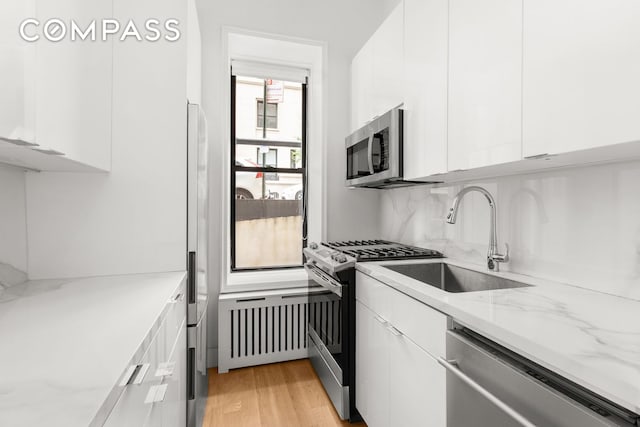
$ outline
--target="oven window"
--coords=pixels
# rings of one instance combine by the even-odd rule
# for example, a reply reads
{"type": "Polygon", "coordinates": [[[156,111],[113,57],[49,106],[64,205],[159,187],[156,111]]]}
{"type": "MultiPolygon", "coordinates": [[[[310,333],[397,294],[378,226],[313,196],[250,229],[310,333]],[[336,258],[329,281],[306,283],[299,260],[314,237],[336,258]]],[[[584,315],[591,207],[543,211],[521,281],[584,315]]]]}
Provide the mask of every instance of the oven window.
{"type": "Polygon", "coordinates": [[[347,149],[347,179],[353,179],[368,176],[370,175],[368,152],[368,143],[369,139],[368,137],[353,145],[347,149]]]}

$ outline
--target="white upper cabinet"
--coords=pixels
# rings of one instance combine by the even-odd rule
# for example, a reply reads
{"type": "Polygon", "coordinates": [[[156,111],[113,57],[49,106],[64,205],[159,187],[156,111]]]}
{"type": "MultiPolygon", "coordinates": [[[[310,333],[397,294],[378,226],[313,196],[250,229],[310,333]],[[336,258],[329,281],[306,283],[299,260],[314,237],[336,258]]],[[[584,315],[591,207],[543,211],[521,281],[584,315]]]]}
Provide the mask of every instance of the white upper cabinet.
{"type": "MultiPolygon", "coordinates": [[[[29,44],[20,38],[18,29],[23,18],[35,15],[35,3],[29,0],[18,2],[3,1],[0,6],[0,138],[31,143],[35,141],[35,46],[29,44]]],[[[7,148],[16,148],[5,141],[0,140],[0,149],[7,148]]]]}
{"type": "Polygon", "coordinates": [[[450,32],[448,130],[448,170],[453,170],[473,168],[520,160],[522,156],[522,5],[522,0],[450,0],[450,32]]]}
{"type": "Polygon", "coordinates": [[[351,130],[354,131],[368,121],[374,116],[372,103],[373,95],[373,45],[370,43],[366,43],[355,56],[352,62],[351,75],[351,130]]]}
{"type": "MultiPolygon", "coordinates": [[[[37,43],[36,141],[42,149],[56,151],[70,159],[101,170],[110,170],[111,153],[112,41],[73,41],[67,37],[60,42],[53,43],[43,39],[37,43]]],[[[97,17],[109,17],[113,12],[112,0],[97,0],[89,2],[85,0],[37,0],[37,15],[40,21],[44,22],[52,17],[64,17],[64,21],[68,23],[72,19],[84,28],[97,17]]]]}
{"type": "Polygon", "coordinates": [[[632,0],[525,0],[524,17],[523,148],[525,157],[549,153],[559,153],[640,140],[640,2],[632,0]]]}
{"type": "Polygon", "coordinates": [[[403,52],[404,2],[401,1],[383,23],[372,37],[373,49],[373,84],[371,88],[373,92],[373,108],[374,118],[403,103],[403,52]]]}
{"type": "Polygon", "coordinates": [[[355,130],[374,118],[403,103],[403,52],[404,2],[400,2],[374,34],[353,59],[351,72],[352,108],[352,130],[355,130]]]}
{"type": "Polygon", "coordinates": [[[403,81],[404,107],[404,179],[411,180],[447,171],[447,130],[448,34],[448,0],[404,0],[404,76],[403,81]]]}
{"type": "Polygon", "coordinates": [[[71,40],[71,22],[76,22],[83,31],[94,19],[111,17],[113,11],[112,0],[38,0],[32,1],[13,0],[3,2],[2,8],[12,13],[2,17],[3,31],[10,31],[11,35],[2,39],[0,62],[3,77],[0,86],[0,138],[33,144],[29,147],[4,144],[0,145],[0,161],[34,169],[66,171],[109,171],[111,164],[112,62],[112,40],[101,41],[99,20],[96,24],[96,40],[71,40]],[[60,19],[64,25],[56,35],[65,36],[59,41],[53,41],[44,36],[45,24],[52,18],[60,19]],[[20,24],[25,18],[35,18],[40,23],[27,26],[27,35],[40,36],[38,40],[28,43],[18,37],[20,24]]]}

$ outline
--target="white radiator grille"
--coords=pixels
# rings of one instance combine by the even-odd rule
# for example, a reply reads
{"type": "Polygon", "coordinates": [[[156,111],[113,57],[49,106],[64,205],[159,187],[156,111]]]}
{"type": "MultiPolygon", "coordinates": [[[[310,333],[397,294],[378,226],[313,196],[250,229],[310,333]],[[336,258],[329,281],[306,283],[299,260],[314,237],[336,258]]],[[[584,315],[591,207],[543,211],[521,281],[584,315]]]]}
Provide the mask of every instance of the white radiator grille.
{"type": "Polygon", "coordinates": [[[304,358],[308,357],[307,344],[307,329],[310,315],[315,329],[327,331],[327,346],[339,344],[340,301],[317,301],[310,305],[307,290],[279,292],[274,291],[261,293],[224,295],[219,298],[219,345],[218,370],[222,373],[235,368],[304,358]],[[338,325],[334,325],[334,318],[338,319],[338,325]]]}
{"type": "Polygon", "coordinates": [[[242,308],[229,310],[230,336],[230,358],[246,357],[272,353],[292,351],[306,348],[306,343],[308,307],[306,303],[297,303],[284,305],[262,307],[242,308]]]}

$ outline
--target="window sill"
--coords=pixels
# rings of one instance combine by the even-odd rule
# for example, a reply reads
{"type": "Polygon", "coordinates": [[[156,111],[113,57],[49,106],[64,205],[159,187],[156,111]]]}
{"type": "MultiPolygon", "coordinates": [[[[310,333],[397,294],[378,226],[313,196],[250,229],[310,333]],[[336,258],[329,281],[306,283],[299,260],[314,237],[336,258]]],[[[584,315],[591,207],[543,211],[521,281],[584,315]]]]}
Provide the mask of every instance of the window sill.
{"type": "Polygon", "coordinates": [[[296,288],[296,287],[307,286],[308,278],[304,268],[300,268],[279,270],[247,272],[236,272],[227,274],[227,280],[222,289],[222,293],[251,291],[264,290],[274,290],[296,288]]]}

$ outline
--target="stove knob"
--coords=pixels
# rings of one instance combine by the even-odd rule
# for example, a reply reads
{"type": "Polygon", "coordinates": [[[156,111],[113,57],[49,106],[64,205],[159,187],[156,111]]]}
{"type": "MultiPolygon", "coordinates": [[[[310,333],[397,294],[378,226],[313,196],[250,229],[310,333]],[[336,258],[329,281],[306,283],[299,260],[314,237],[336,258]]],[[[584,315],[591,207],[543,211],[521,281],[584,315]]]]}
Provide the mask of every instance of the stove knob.
{"type": "Polygon", "coordinates": [[[318,249],[318,244],[314,242],[312,242],[312,244],[311,242],[309,246],[310,248],[310,249],[314,250],[318,249]]]}
{"type": "Polygon", "coordinates": [[[343,255],[339,255],[336,260],[340,263],[345,263],[347,262],[347,258],[346,256],[342,254],[343,255]]]}

